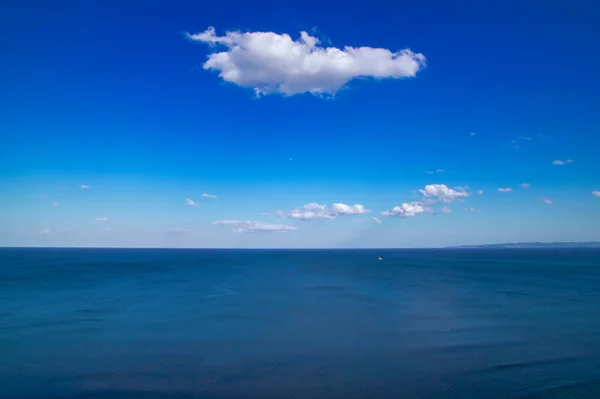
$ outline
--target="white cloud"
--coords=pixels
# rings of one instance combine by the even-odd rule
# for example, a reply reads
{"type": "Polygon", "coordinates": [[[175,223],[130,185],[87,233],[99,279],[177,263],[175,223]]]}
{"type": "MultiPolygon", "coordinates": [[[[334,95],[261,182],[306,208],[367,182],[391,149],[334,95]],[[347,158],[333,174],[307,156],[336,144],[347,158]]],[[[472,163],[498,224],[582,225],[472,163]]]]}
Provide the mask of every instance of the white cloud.
{"type": "Polygon", "coordinates": [[[87,185],[82,184],[80,187],[80,188],[85,189],[89,189],[92,187],[87,185]]]}
{"type": "Polygon", "coordinates": [[[469,212],[474,213],[479,212],[479,209],[474,208],[470,207],[471,208],[465,208],[464,210],[465,212],[469,212]]]}
{"type": "Polygon", "coordinates": [[[532,139],[531,137],[525,136],[519,136],[518,139],[529,141],[533,140],[532,139]]]}
{"type": "Polygon", "coordinates": [[[219,197],[216,195],[212,195],[205,193],[204,193],[200,196],[207,198],[212,198],[214,199],[219,197]]]}
{"type": "Polygon", "coordinates": [[[542,201],[547,204],[551,204],[554,202],[550,199],[546,198],[542,198],[542,201]]]}
{"type": "Polygon", "coordinates": [[[299,208],[293,210],[289,212],[287,216],[291,218],[303,220],[322,219],[333,219],[337,216],[327,209],[326,205],[322,204],[313,203],[309,203],[299,208]]]}
{"type": "Polygon", "coordinates": [[[206,43],[212,47],[221,46],[225,51],[213,52],[202,67],[207,70],[215,70],[223,80],[247,88],[253,88],[257,95],[276,93],[291,95],[307,92],[318,95],[333,95],[351,80],[362,77],[383,78],[402,78],[415,77],[418,71],[425,67],[426,59],[424,55],[406,49],[395,52],[382,48],[360,47],[356,48],[347,46],[342,49],[331,47],[320,47],[318,38],[310,36],[307,32],[301,32],[299,40],[294,40],[287,34],[279,34],[272,32],[226,32],[225,36],[217,36],[214,27],[209,27],[206,31],[195,34],[187,34],[187,38],[193,41],[206,43]]]}
{"type": "Polygon", "coordinates": [[[484,193],[483,190],[479,190],[478,193],[478,195],[482,195],[484,193]]]}
{"type": "Polygon", "coordinates": [[[423,213],[430,213],[431,209],[425,205],[417,201],[409,203],[403,203],[399,206],[395,206],[391,211],[385,211],[381,213],[384,216],[396,216],[405,218],[406,217],[411,217],[423,213]]]}
{"type": "Polygon", "coordinates": [[[200,205],[196,203],[196,202],[189,198],[187,198],[186,201],[189,206],[198,206],[200,205]]]}
{"type": "Polygon", "coordinates": [[[443,202],[449,202],[460,199],[460,197],[466,197],[470,195],[462,190],[455,190],[450,188],[443,184],[432,184],[430,185],[426,185],[424,189],[420,189],[419,192],[425,197],[433,197],[438,199],[443,202]]]}
{"type": "Polygon", "coordinates": [[[381,224],[382,222],[379,218],[375,217],[372,218],[376,223],[381,224]]]}
{"type": "Polygon", "coordinates": [[[471,131],[470,136],[476,136],[477,133],[473,132],[472,133],[471,131]]]}
{"type": "Polygon", "coordinates": [[[593,196],[600,197],[600,191],[593,191],[592,194],[593,196]]]}
{"type": "Polygon", "coordinates": [[[297,230],[297,227],[287,225],[277,224],[267,224],[256,221],[245,221],[225,220],[220,221],[216,221],[212,222],[213,225],[218,226],[224,226],[233,227],[233,232],[240,233],[265,232],[284,232],[297,230]]]}
{"type": "Polygon", "coordinates": [[[274,214],[280,218],[284,218],[285,217],[285,213],[283,211],[279,210],[275,211],[274,214]]]}
{"type": "Polygon", "coordinates": [[[48,228],[44,228],[42,231],[43,236],[44,235],[48,235],[51,234],[51,230],[48,228]]]}
{"type": "Polygon", "coordinates": [[[93,219],[96,221],[102,222],[106,222],[110,219],[107,217],[98,217],[93,219]]]}
{"type": "Polygon", "coordinates": [[[498,192],[512,192],[512,188],[498,188],[498,192]]]}
{"type": "Polygon", "coordinates": [[[526,189],[530,188],[531,186],[531,184],[527,183],[524,183],[520,184],[520,187],[526,189]]]}
{"type": "MultiPolygon", "coordinates": [[[[362,204],[349,205],[342,203],[334,203],[330,209],[324,204],[310,203],[288,212],[287,216],[291,218],[303,220],[326,219],[334,219],[338,216],[343,215],[356,215],[369,213],[372,211],[366,208],[362,204]]],[[[281,217],[285,216],[282,211],[277,211],[276,214],[281,217]]]]}
{"type": "Polygon", "coordinates": [[[332,210],[335,214],[342,215],[354,215],[361,214],[370,213],[371,211],[360,204],[356,204],[351,206],[343,203],[334,203],[332,206],[332,210]]]}
{"type": "Polygon", "coordinates": [[[445,206],[441,208],[441,211],[445,213],[452,213],[452,210],[447,206],[445,206]]]}
{"type": "Polygon", "coordinates": [[[574,162],[573,160],[569,159],[565,160],[567,161],[557,160],[553,161],[553,165],[561,165],[570,164],[574,162]]]}
{"type": "Polygon", "coordinates": [[[56,201],[51,204],[54,206],[59,206],[59,202],[56,202],[56,201]]]}

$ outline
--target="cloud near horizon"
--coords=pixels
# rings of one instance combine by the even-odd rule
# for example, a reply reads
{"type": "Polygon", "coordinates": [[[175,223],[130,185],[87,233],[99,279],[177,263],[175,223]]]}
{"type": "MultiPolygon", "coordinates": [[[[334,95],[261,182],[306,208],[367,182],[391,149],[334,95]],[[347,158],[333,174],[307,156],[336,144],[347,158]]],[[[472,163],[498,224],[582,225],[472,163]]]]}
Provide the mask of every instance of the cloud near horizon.
{"type": "Polygon", "coordinates": [[[212,225],[217,226],[229,227],[233,227],[233,232],[238,233],[268,232],[283,232],[294,231],[298,228],[294,226],[285,225],[281,224],[267,224],[257,221],[248,221],[226,220],[212,222],[212,225]]]}
{"type": "Polygon", "coordinates": [[[600,191],[593,191],[592,194],[593,196],[600,197],[600,191]]]}
{"type": "Polygon", "coordinates": [[[426,66],[425,55],[406,49],[394,52],[384,48],[356,47],[346,46],[342,49],[334,47],[322,47],[318,38],[312,36],[302,30],[299,40],[293,40],[289,34],[280,34],[272,32],[241,32],[227,31],[224,36],[218,36],[214,28],[210,27],[203,32],[194,34],[186,33],[186,37],[192,41],[206,43],[214,49],[217,45],[226,50],[212,52],[203,66],[204,69],[218,71],[222,80],[244,87],[253,89],[258,96],[279,93],[288,96],[303,93],[311,93],[317,95],[334,95],[353,79],[367,77],[379,79],[390,78],[394,79],[415,77],[418,72],[426,66]]]}
{"type": "Polygon", "coordinates": [[[504,193],[508,192],[512,192],[512,188],[498,188],[498,192],[504,193]]]}
{"type": "Polygon", "coordinates": [[[393,216],[405,218],[415,216],[422,213],[433,213],[429,207],[418,201],[414,201],[409,203],[402,203],[401,205],[393,207],[391,211],[385,211],[381,213],[384,216],[393,216]]]}
{"type": "MultiPolygon", "coordinates": [[[[362,204],[349,205],[342,203],[334,203],[330,209],[324,204],[310,203],[298,208],[294,209],[287,214],[287,217],[307,221],[307,220],[324,219],[334,219],[341,215],[359,215],[369,213],[372,211],[367,209],[362,204]]],[[[276,213],[279,217],[286,216],[282,213],[276,213]]]]}

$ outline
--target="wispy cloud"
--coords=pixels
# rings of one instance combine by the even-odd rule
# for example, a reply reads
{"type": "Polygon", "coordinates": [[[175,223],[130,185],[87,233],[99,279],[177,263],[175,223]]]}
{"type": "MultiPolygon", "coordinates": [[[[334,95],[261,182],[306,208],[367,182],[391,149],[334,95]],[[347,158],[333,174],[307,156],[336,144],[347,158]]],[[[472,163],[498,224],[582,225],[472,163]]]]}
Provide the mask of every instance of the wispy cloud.
{"type": "Polygon", "coordinates": [[[379,218],[375,217],[372,218],[376,223],[381,224],[382,222],[379,218]]]}
{"type": "Polygon", "coordinates": [[[186,35],[189,40],[205,43],[214,48],[219,45],[224,51],[216,51],[209,55],[209,59],[204,64],[202,68],[219,72],[219,77],[225,81],[244,87],[253,89],[257,95],[276,93],[291,95],[308,92],[317,95],[333,95],[350,81],[356,78],[372,77],[377,79],[390,78],[413,78],[426,64],[425,55],[406,49],[394,52],[383,48],[359,47],[327,48],[319,46],[320,40],[302,31],[299,40],[294,40],[287,34],[279,34],[272,32],[228,32],[223,36],[218,36],[214,28],[210,27],[204,32],[186,35]]]}
{"type": "Polygon", "coordinates": [[[216,195],[206,194],[208,193],[204,193],[203,192],[202,197],[208,198],[212,198],[215,199],[219,197],[216,195]]]}
{"type": "Polygon", "coordinates": [[[521,186],[520,187],[524,189],[527,189],[531,187],[531,184],[527,183],[523,183],[519,185],[521,186]]]}
{"type": "Polygon", "coordinates": [[[472,207],[468,208],[465,208],[464,211],[466,212],[475,213],[480,212],[480,210],[472,207]]]}
{"type": "Polygon", "coordinates": [[[512,188],[498,188],[498,192],[506,193],[507,192],[512,192],[512,188]]]}
{"type": "MultiPolygon", "coordinates": [[[[330,209],[324,204],[310,203],[298,208],[294,209],[287,214],[288,217],[301,220],[328,219],[334,219],[341,215],[358,215],[372,212],[361,204],[348,205],[343,203],[334,203],[330,209]]],[[[276,214],[282,218],[283,214],[281,211],[277,211],[276,214]]]]}
{"type": "Polygon", "coordinates": [[[51,234],[51,230],[48,228],[44,228],[42,231],[43,236],[44,235],[48,235],[51,234]]]}
{"type": "Polygon", "coordinates": [[[189,233],[192,231],[189,229],[178,227],[174,227],[176,228],[173,228],[165,230],[165,233],[172,234],[182,234],[189,233]]]}
{"type": "Polygon", "coordinates": [[[297,227],[293,226],[286,225],[280,224],[267,224],[256,221],[247,221],[225,220],[211,222],[213,225],[218,226],[233,227],[233,232],[240,233],[267,232],[285,232],[297,230],[297,227]]]}
{"type": "Polygon", "coordinates": [[[476,132],[472,132],[471,131],[470,136],[475,136],[478,134],[476,132]]]}
{"type": "Polygon", "coordinates": [[[114,231],[114,229],[109,227],[104,228],[100,229],[101,232],[110,232],[114,231]]]}
{"type": "Polygon", "coordinates": [[[415,216],[419,214],[426,213],[433,213],[429,207],[418,201],[414,201],[409,203],[402,203],[401,205],[393,207],[392,210],[388,211],[380,212],[384,216],[392,216],[405,218],[415,216]]]}
{"type": "Polygon", "coordinates": [[[443,206],[440,210],[445,213],[452,213],[452,210],[447,206],[443,206]]]}
{"type": "Polygon", "coordinates": [[[600,197],[600,191],[593,191],[592,194],[593,196],[600,197]]]}
{"type": "Polygon", "coordinates": [[[93,219],[96,221],[102,222],[106,222],[110,219],[107,217],[97,217],[93,219]]]}
{"type": "Polygon", "coordinates": [[[519,136],[518,139],[522,140],[531,141],[532,139],[531,137],[525,136],[519,136]]]}
{"type": "Polygon", "coordinates": [[[480,195],[481,195],[485,192],[482,190],[480,190],[477,192],[479,196],[480,195]]]}
{"type": "Polygon", "coordinates": [[[59,206],[60,204],[61,203],[54,201],[56,202],[52,202],[52,205],[55,206],[59,206]]]}
{"type": "Polygon", "coordinates": [[[551,204],[554,202],[551,199],[547,198],[542,198],[542,201],[547,204],[551,204]]]}
{"type": "Polygon", "coordinates": [[[83,183],[80,187],[80,188],[85,189],[89,189],[92,187],[84,184],[83,183]]]}
{"type": "Polygon", "coordinates": [[[573,160],[569,159],[565,160],[567,161],[557,160],[552,161],[553,165],[561,165],[570,164],[574,162],[573,160]]]}
{"type": "Polygon", "coordinates": [[[187,198],[186,201],[189,206],[198,206],[200,205],[196,203],[196,202],[189,198],[187,198]]]}

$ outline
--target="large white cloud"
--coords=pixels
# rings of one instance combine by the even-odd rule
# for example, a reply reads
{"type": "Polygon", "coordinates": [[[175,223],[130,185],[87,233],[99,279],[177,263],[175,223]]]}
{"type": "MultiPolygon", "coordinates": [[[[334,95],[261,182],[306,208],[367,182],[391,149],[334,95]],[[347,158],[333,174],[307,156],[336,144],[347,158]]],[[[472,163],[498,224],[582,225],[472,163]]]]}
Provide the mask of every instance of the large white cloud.
{"type": "Polygon", "coordinates": [[[450,188],[443,184],[429,184],[431,185],[426,185],[424,189],[420,189],[419,192],[425,197],[432,198],[436,198],[440,201],[445,202],[451,202],[460,198],[470,196],[468,192],[464,191],[464,188],[460,188],[457,190],[450,188]]]}
{"type": "Polygon", "coordinates": [[[226,226],[233,227],[233,232],[240,233],[267,232],[284,232],[297,230],[297,227],[279,224],[267,224],[256,221],[247,221],[225,220],[211,222],[214,226],[226,226]]]}
{"type": "Polygon", "coordinates": [[[362,204],[349,205],[342,203],[334,203],[332,206],[332,211],[337,214],[342,215],[353,215],[369,213],[372,212],[368,209],[366,209],[362,204]]]}
{"type": "Polygon", "coordinates": [[[430,213],[432,212],[430,208],[422,203],[418,201],[414,201],[409,203],[403,203],[399,206],[395,206],[392,210],[380,213],[385,216],[411,217],[423,213],[430,213]]]}
{"type": "Polygon", "coordinates": [[[287,34],[279,34],[272,32],[228,32],[223,36],[217,36],[214,27],[209,27],[206,31],[195,34],[187,34],[188,39],[208,44],[212,47],[220,46],[225,50],[213,52],[203,65],[204,69],[218,71],[221,78],[225,81],[249,88],[253,88],[257,94],[281,93],[285,95],[291,95],[308,92],[319,95],[325,94],[333,95],[351,80],[359,77],[386,78],[404,78],[415,77],[418,71],[425,67],[426,59],[424,55],[407,49],[394,52],[384,48],[356,47],[347,46],[342,48],[319,46],[319,39],[301,31],[299,40],[294,40],[287,34]]]}

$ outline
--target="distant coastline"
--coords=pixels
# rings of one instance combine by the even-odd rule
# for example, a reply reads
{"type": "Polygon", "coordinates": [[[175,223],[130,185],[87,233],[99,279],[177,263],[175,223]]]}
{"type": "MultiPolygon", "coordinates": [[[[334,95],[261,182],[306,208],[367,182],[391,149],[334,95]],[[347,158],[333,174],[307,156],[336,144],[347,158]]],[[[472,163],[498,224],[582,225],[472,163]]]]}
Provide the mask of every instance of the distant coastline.
{"type": "Polygon", "coordinates": [[[589,242],[552,242],[550,243],[534,242],[502,243],[496,244],[468,245],[454,246],[444,247],[447,248],[474,248],[472,249],[481,248],[488,248],[492,249],[497,248],[600,248],[600,241],[593,241],[589,242]]]}

